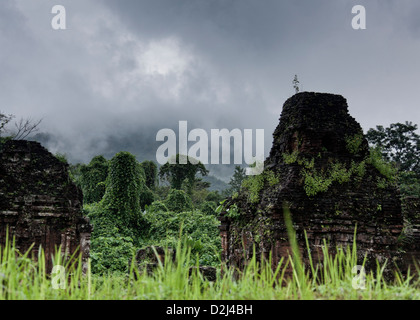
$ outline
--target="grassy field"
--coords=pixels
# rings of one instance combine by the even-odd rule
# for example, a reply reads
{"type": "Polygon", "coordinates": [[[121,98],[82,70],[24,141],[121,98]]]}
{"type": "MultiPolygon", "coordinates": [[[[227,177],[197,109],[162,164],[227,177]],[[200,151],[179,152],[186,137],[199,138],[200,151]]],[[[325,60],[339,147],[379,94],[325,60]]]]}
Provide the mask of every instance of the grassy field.
{"type": "Polygon", "coordinates": [[[54,265],[64,265],[65,273],[57,272],[49,276],[43,266],[46,258],[41,250],[37,263],[28,257],[28,253],[22,255],[16,251],[12,242],[7,243],[0,251],[0,299],[5,300],[48,299],[121,300],[255,300],[332,299],[420,299],[420,282],[410,275],[404,278],[397,274],[393,283],[387,283],[383,277],[384,266],[379,266],[375,273],[366,274],[364,278],[355,274],[353,269],[356,264],[356,252],[355,247],[349,250],[341,250],[333,257],[324,249],[325,258],[322,268],[310,266],[309,270],[304,270],[298,255],[284,260],[274,271],[270,266],[270,261],[259,263],[255,258],[250,261],[244,272],[237,277],[234,276],[234,270],[225,268],[224,274],[219,273],[216,281],[212,282],[206,280],[198,273],[188,274],[191,258],[189,251],[180,240],[178,246],[176,264],[169,261],[157,268],[153,274],[142,273],[132,266],[129,273],[125,275],[111,275],[103,276],[93,275],[88,268],[86,275],[82,274],[80,259],[72,259],[73,263],[64,263],[58,254],[54,259],[54,265]],[[284,277],[287,265],[293,269],[293,276],[284,277]]]}

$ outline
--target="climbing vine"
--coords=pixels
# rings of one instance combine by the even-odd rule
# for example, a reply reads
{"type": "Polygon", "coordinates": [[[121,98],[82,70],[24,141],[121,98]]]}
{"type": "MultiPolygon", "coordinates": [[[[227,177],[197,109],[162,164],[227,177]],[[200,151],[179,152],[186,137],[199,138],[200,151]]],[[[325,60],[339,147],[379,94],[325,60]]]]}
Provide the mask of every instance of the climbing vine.
{"type": "Polygon", "coordinates": [[[103,217],[110,221],[107,221],[117,228],[121,235],[137,238],[141,227],[141,217],[140,196],[144,188],[146,188],[145,183],[144,172],[133,155],[127,152],[120,152],[111,159],[109,165],[109,173],[106,180],[106,190],[101,205],[103,209],[103,217]]]}
{"type": "Polygon", "coordinates": [[[370,151],[370,155],[367,161],[368,163],[372,165],[390,182],[395,182],[395,180],[397,176],[397,168],[390,163],[385,160],[384,159],[382,155],[381,150],[378,148],[371,148],[370,151]]]}
{"type": "Polygon", "coordinates": [[[304,180],[304,187],[306,194],[310,197],[322,192],[326,192],[331,185],[335,182],[341,184],[349,182],[353,175],[362,178],[365,174],[366,171],[365,166],[365,161],[358,163],[352,161],[351,165],[347,168],[344,163],[336,162],[330,165],[328,169],[324,170],[316,170],[315,168],[306,166],[302,171],[302,173],[304,180]]]}
{"type": "Polygon", "coordinates": [[[352,154],[357,155],[361,151],[361,147],[364,139],[364,137],[362,133],[358,133],[360,134],[355,134],[354,136],[350,136],[346,137],[346,147],[348,151],[352,154]]]}
{"type": "MultiPolygon", "coordinates": [[[[296,163],[303,167],[302,174],[304,181],[304,188],[307,195],[311,197],[319,193],[327,191],[331,185],[335,182],[342,184],[350,181],[354,177],[362,178],[366,173],[366,165],[369,164],[376,168],[383,177],[377,180],[377,187],[383,189],[390,183],[395,182],[397,170],[393,165],[384,160],[379,149],[370,149],[370,157],[360,162],[354,162],[353,160],[349,166],[337,161],[330,164],[327,168],[321,169],[315,169],[315,158],[309,159],[303,157],[299,157],[299,153],[295,150],[292,154],[286,153],[283,154],[283,159],[286,164],[291,164],[296,163]]],[[[346,139],[348,151],[354,154],[359,154],[363,139],[363,135],[359,134],[346,139]]]]}
{"type": "Polygon", "coordinates": [[[287,164],[292,164],[296,162],[298,158],[299,152],[296,150],[291,153],[284,153],[282,154],[284,162],[287,164]]]}
{"type": "Polygon", "coordinates": [[[172,189],[169,194],[165,201],[165,204],[167,208],[171,211],[179,213],[179,212],[188,211],[192,210],[193,207],[191,198],[188,195],[185,191],[181,190],[172,189]]]}
{"type": "Polygon", "coordinates": [[[262,174],[248,177],[242,182],[242,187],[248,191],[248,201],[251,203],[258,203],[260,191],[264,188],[265,182],[271,187],[279,183],[279,175],[270,170],[265,170],[262,174]]]}
{"type": "Polygon", "coordinates": [[[88,165],[83,165],[80,169],[80,185],[82,189],[84,198],[83,199],[85,204],[89,204],[101,201],[105,193],[105,183],[108,173],[108,161],[102,156],[97,156],[92,159],[88,165]]]}

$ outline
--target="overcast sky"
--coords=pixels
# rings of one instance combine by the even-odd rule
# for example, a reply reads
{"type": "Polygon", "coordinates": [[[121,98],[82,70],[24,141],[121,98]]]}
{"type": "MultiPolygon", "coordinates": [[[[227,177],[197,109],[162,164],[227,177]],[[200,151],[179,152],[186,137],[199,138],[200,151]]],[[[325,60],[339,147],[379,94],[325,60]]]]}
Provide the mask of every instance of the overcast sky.
{"type": "Polygon", "coordinates": [[[302,90],[340,94],[347,98],[351,115],[360,123],[365,131],[371,127],[409,120],[420,125],[419,85],[420,65],[420,1],[416,0],[339,0],[52,0],[2,0],[0,8],[0,110],[20,117],[43,118],[41,130],[56,137],[48,148],[67,154],[72,161],[87,161],[97,154],[111,154],[126,148],[141,158],[153,156],[156,151],[155,137],[158,130],[166,127],[175,128],[180,120],[187,120],[191,128],[265,129],[267,155],[272,142],[272,133],[277,125],[283,103],[294,93],[292,82],[294,75],[298,75],[302,90]],[[53,30],[51,8],[56,4],[65,5],[67,18],[67,30],[53,30]],[[365,6],[367,13],[367,30],[352,30],[352,7],[359,4],[365,6]]]}

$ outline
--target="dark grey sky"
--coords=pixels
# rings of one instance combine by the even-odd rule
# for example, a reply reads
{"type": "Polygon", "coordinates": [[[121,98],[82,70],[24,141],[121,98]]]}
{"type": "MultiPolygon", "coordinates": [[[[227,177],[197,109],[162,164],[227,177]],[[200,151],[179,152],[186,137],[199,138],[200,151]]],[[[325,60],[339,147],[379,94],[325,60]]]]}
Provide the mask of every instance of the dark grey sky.
{"type": "Polygon", "coordinates": [[[294,93],[292,85],[293,76],[297,73],[303,90],[342,94],[348,101],[351,113],[365,130],[378,124],[386,125],[407,120],[420,124],[419,92],[420,58],[420,1],[356,0],[148,0],[2,0],[0,11],[0,110],[24,117],[43,118],[42,129],[57,137],[50,150],[66,153],[72,161],[86,161],[96,154],[109,154],[126,147],[141,157],[150,157],[156,150],[155,134],[160,128],[177,126],[179,120],[188,120],[191,128],[266,129],[266,154],[272,143],[271,135],[277,123],[284,101],[294,93]],[[51,8],[58,3],[67,9],[67,30],[53,30],[51,26],[51,8]],[[351,28],[352,7],[358,4],[365,5],[367,12],[367,29],[355,31],[351,28]]]}

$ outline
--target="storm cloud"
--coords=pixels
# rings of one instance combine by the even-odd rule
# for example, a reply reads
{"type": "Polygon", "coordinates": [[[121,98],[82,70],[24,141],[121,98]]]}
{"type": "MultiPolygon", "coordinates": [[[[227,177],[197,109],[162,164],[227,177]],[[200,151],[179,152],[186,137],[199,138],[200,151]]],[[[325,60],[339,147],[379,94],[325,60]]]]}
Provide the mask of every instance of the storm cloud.
{"type": "Polygon", "coordinates": [[[110,155],[121,150],[131,151],[141,159],[153,159],[158,144],[155,140],[156,133],[163,128],[177,128],[179,121],[186,120],[191,128],[265,129],[266,154],[271,146],[271,135],[277,125],[283,102],[294,93],[292,82],[295,73],[299,77],[302,91],[315,91],[342,94],[348,101],[351,113],[366,130],[379,124],[387,125],[408,120],[420,124],[420,109],[418,104],[420,36],[420,4],[414,0],[400,2],[372,0],[368,1],[252,0],[70,0],[4,0],[0,11],[0,110],[21,117],[43,118],[42,131],[48,134],[48,147],[54,152],[66,153],[71,161],[88,161],[96,154],[110,155]],[[67,15],[67,30],[53,30],[51,26],[51,8],[57,4],[65,5],[67,15]],[[367,30],[352,30],[352,7],[357,4],[365,5],[367,13],[367,30]]]}

